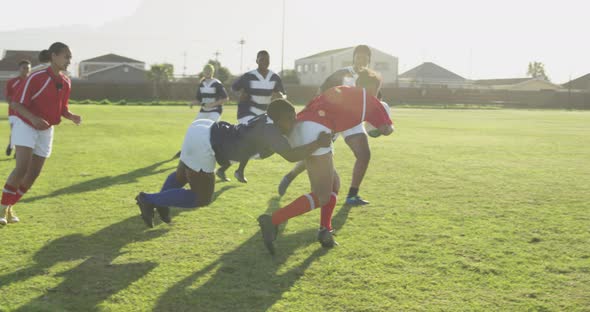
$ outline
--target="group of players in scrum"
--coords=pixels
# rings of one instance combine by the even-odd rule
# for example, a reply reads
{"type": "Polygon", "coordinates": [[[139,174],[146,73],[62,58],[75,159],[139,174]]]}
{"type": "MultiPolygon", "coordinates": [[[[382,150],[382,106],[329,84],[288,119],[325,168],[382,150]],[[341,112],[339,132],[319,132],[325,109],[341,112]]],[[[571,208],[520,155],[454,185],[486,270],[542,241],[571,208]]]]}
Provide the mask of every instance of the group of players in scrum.
{"type": "MultiPolygon", "coordinates": [[[[159,193],[139,193],[135,198],[146,226],[153,227],[156,211],[163,222],[171,223],[170,207],[183,208],[197,208],[211,203],[217,175],[222,181],[229,181],[225,173],[233,161],[241,163],[233,175],[238,181],[246,183],[245,166],[251,158],[266,158],[276,153],[288,161],[298,163],[279,183],[278,191],[281,197],[298,174],[307,170],[312,193],[302,195],[289,204],[269,215],[263,214],[258,219],[265,246],[272,255],[279,225],[294,217],[320,207],[321,213],[318,240],[324,248],[335,246],[331,221],[341,183],[333,164],[332,144],[335,138],[340,134],[356,156],[351,185],[346,201],[347,205],[368,205],[357,193],[368,166],[370,153],[364,122],[369,123],[373,129],[369,134],[373,136],[388,135],[393,132],[393,125],[389,115],[389,107],[378,99],[381,80],[377,73],[369,69],[371,51],[365,44],[355,47],[352,66],[344,68],[331,75],[320,88],[320,93],[298,113],[286,98],[281,78],[269,69],[269,53],[261,50],[257,55],[258,68],[244,74],[233,83],[232,90],[240,93],[237,116],[239,124],[233,125],[220,120],[228,95],[222,83],[214,77],[214,68],[210,65],[205,66],[195,100],[191,105],[201,105],[201,110],[187,131],[182,146],[176,171],[168,175],[159,193]]],[[[9,148],[14,144],[16,152],[16,166],[4,186],[0,208],[0,225],[18,222],[13,207],[32,185],[50,154],[53,137],[53,125],[58,125],[62,117],[80,125],[81,117],[70,112],[68,106],[71,82],[63,73],[70,63],[71,51],[67,45],[57,42],[40,54],[40,60],[50,64],[47,68],[28,75],[28,71],[22,70],[18,83],[12,82],[7,87],[7,99],[15,115],[9,148]]]]}

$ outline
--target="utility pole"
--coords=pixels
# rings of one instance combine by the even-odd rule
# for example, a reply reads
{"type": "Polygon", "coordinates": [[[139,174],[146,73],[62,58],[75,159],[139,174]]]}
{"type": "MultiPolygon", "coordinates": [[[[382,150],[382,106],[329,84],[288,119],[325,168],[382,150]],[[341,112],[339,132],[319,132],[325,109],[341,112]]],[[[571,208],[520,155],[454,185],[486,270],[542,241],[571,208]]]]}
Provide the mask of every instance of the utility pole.
{"type": "Polygon", "coordinates": [[[247,42],[242,38],[238,43],[240,44],[241,48],[241,53],[240,70],[240,74],[244,73],[243,72],[243,52],[244,44],[247,42]]]}
{"type": "Polygon", "coordinates": [[[187,53],[188,52],[184,51],[183,56],[184,60],[183,61],[183,77],[186,77],[187,63],[187,53]]]}
{"type": "Polygon", "coordinates": [[[218,50],[217,49],[215,53],[213,53],[215,57],[215,60],[218,64],[218,61],[219,63],[218,58],[221,54],[222,53],[218,50]]]}

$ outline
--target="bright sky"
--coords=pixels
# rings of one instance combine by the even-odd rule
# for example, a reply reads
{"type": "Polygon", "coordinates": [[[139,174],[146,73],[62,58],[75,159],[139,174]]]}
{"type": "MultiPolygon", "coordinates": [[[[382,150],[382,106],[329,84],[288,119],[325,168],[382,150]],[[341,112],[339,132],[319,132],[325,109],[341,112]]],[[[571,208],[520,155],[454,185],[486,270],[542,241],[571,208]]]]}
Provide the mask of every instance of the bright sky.
{"type": "MultiPolygon", "coordinates": [[[[432,61],[466,78],[508,78],[525,76],[528,61],[542,61],[550,78],[559,84],[590,72],[589,0],[544,1],[540,0],[507,0],[485,1],[469,0],[421,1],[367,0],[360,1],[340,0],[286,0],[285,68],[293,68],[295,59],[326,50],[364,43],[399,57],[401,73],[425,61],[432,61]]],[[[253,68],[256,50],[267,49],[271,54],[271,69],[280,71],[281,44],[282,0],[166,0],[104,0],[100,2],[84,0],[64,0],[57,2],[34,0],[27,1],[26,10],[18,9],[19,1],[0,0],[3,13],[0,22],[0,49],[41,49],[58,40],[69,42],[77,61],[111,52],[150,62],[172,62],[180,75],[186,63],[188,73],[196,73],[217,49],[221,52],[219,60],[237,74],[240,69],[240,47],[237,43],[240,38],[245,38],[243,69],[253,68]],[[89,27],[69,27],[68,31],[83,33],[55,38],[39,30],[18,40],[13,37],[16,30],[63,26],[80,25],[89,27]]]]}

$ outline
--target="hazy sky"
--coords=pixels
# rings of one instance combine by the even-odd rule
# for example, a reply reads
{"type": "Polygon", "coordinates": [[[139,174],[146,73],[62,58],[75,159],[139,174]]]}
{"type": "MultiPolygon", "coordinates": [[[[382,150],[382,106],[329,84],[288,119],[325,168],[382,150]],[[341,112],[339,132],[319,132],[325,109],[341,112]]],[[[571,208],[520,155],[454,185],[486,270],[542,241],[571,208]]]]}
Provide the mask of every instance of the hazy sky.
{"type": "MultiPolygon", "coordinates": [[[[326,50],[364,43],[399,57],[401,73],[425,61],[432,61],[466,78],[508,78],[525,76],[527,64],[531,61],[543,62],[551,80],[561,83],[590,72],[590,0],[543,1],[539,0],[497,1],[453,0],[394,1],[380,0],[286,0],[285,68],[293,68],[295,59],[326,50]]],[[[240,38],[245,38],[243,70],[255,67],[255,52],[266,48],[271,54],[271,69],[280,71],[281,51],[282,0],[205,0],[104,0],[100,2],[84,0],[39,1],[29,0],[24,8],[19,8],[19,1],[0,0],[3,15],[0,19],[0,49],[41,49],[58,40],[70,43],[76,62],[102,54],[112,52],[152,63],[157,62],[172,62],[180,75],[186,63],[188,73],[196,73],[217,49],[221,52],[219,60],[237,74],[240,68],[240,38]]]]}

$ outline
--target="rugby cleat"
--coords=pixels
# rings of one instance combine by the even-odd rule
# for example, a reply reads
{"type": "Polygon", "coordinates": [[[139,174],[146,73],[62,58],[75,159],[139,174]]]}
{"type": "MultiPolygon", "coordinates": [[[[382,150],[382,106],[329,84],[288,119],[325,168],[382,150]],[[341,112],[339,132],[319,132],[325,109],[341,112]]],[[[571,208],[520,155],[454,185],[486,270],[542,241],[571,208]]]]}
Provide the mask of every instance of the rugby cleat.
{"type": "Polygon", "coordinates": [[[356,195],[357,196],[351,196],[346,198],[346,200],[345,204],[349,206],[360,206],[369,204],[369,202],[365,200],[363,200],[360,196],[356,195]]]}
{"type": "Polygon", "coordinates": [[[144,222],[148,227],[153,228],[154,224],[153,225],[154,209],[155,207],[151,204],[145,200],[144,195],[145,197],[145,193],[141,192],[136,196],[136,203],[139,207],[141,216],[144,222]]]}
{"type": "Polygon", "coordinates": [[[274,242],[276,238],[278,231],[278,227],[272,223],[272,216],[265,214],[258,216],[258,221],[261,231],[263,238],[264,243],[266,248],[267,248],[271,255],[275,254],[274,242]]]}

